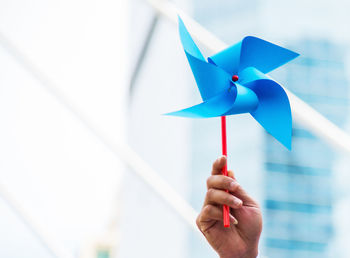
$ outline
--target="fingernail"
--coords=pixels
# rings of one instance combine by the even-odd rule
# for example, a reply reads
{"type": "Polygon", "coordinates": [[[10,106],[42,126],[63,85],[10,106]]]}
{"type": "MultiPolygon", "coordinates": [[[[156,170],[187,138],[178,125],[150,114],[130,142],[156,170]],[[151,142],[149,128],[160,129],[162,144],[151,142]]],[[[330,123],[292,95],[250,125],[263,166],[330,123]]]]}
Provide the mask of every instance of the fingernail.
{"type": "Polygon", "coordinates": [[[236,225],[238,224],[238,220],[237,222],[236,218],[234,218],[230,213],[230,217],[233,221],[233,224],[236,225]]]}
{"type": "Polygon", "coordinates": [[[234,205],[236,206],[240,206],[242,203],[242,201],[238,199],[235,198],[234,201],[234,205]]]}

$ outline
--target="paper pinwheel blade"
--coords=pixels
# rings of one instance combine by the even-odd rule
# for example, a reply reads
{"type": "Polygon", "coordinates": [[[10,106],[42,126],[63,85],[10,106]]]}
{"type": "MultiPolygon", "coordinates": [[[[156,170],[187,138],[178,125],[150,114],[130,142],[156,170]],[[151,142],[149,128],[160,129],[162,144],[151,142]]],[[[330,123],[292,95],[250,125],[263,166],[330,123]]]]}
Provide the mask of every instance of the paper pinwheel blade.
{"type": "Polygon", "coordinates": [[[282,144],[289,149],[291,149],[291,143],[292,121],[290,104],[287,95],[282,86],[265,74],[296,58],[299,54],[256,37],[248,36],[238,43],[210,57],[206,60],[189,33],[180,17],[179,18],[179,31],[182,44],[202,98],[203,102],[195,106],[178,111],[166,114],[169,115],[196,118],[206,118],[215,117],[245,113],[250,113],[260,125],[282,144]]]}

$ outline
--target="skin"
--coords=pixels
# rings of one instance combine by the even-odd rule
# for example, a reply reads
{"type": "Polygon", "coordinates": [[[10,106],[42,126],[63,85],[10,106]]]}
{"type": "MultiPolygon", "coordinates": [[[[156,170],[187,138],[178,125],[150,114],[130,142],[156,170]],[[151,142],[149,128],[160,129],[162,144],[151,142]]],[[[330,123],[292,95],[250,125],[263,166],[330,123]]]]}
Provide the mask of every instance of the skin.
{"type": "Polygon", "coordinates": [[[196,221],[198,227],[214,250],[218,253],[221,258],[255,258],[258,253],[258,245],[260,236],[262,229],[262,218],[260,208],[256,201],[251,198],[237,182],[232,171],[228,171],[229,176],[223,176],[221,171],[226,164],[226,157],[222,156],[213,163],[212,174],[207,181],[207,191],[202,209],[196,221]],[[223,225],[223,216],[222,205],[227,204],[230,208],[230,227],[226,229],[223,225]],[[229,193],[225,192],[227,189],[229,193]]]}

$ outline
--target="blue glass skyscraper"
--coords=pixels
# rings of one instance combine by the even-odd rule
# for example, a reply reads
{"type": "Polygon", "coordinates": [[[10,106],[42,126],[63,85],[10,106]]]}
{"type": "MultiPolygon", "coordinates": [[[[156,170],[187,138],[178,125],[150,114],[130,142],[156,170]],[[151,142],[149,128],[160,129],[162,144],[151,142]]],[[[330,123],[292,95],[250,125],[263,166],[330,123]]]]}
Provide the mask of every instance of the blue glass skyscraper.
{"type": "MultiPolygon", "coordinates": [[[[293,148],[291,152],[285,150],[270,136],[266,136],[265,163],[265,184],[264,217],[265,221],[264,238],[265,253],[270,257],[331,257],[328,253],[330,241],[334,231],[332,223],[332,201],[333,197],[332,172],[336,159],[335,155],[327,145],[317,138],[294,123],[293,134],[293,148]]],[[[348,109],[348,99],[347,82],[345,78],[344,55],[342,48],[327,40],[312,40],[304,39],[293,46],[303,54],[300,58],[288,66],[288,72],[281,71],[277,77],[281,78],[284,72],[286,85],[292,91],[337,125],[341,126],[345,123],[344,115],[348,109]]]]}

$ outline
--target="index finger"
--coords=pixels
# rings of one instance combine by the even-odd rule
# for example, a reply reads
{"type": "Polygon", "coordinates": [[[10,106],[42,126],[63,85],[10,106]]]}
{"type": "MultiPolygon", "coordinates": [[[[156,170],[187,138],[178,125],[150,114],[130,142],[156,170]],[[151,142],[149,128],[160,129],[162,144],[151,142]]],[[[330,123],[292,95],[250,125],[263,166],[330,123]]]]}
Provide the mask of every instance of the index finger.
{"type": "Polygon", "coordinates": [[[227,160],[226,156],[222,156],[215,160],[215,162],[213,164],[212,171],[212,175],[218,175],[222,174],[222,170],[226,164],[227,160]]]}

